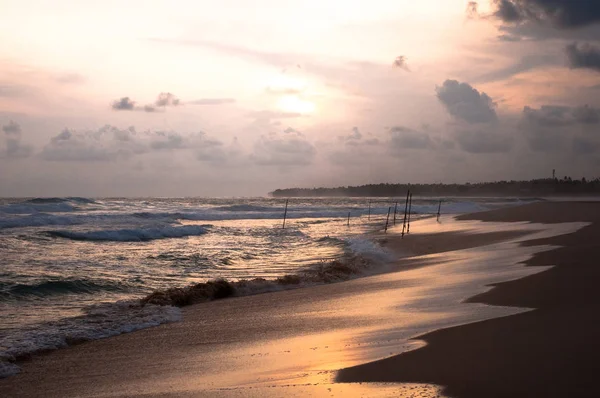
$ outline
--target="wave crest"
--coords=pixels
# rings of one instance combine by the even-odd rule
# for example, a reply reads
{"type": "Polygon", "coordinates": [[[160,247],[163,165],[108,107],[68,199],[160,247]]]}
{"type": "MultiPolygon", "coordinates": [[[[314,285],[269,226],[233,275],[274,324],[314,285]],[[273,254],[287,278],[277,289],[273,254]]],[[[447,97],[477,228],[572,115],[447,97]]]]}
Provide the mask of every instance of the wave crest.
{"type": "Polygon", "coordinates": [[[147,241],[168,238],[178,238],[190,236],[198,236],[207,233],[207,226],[187,225],[182,226],[171,226],[155,228],[126,229],[114,230],[105,230],[82,232],[69,231],[63,230],[45,232],[51,236],[74,240],[87,241],[107,241],[126,242],[147,241]]]}
{"type": "Polygon", "coordinates": [[[372,261],[360,256],[354,256],[341,260],[335,260],[323,261],[316,266],[301,271],[295,274],[285,275],[274,280],[267,280],[263,278],[257,278],[249,280],[231,281],[220,279],[199,283],[184,287],[171,288],[154,292],[140,300],[141,305],[151,304],[165,306],[174,306],[178,307],[235,296],[244,296],[313,285],[334,283],[348,280],[366,274],[375,265],[372,261]]]}

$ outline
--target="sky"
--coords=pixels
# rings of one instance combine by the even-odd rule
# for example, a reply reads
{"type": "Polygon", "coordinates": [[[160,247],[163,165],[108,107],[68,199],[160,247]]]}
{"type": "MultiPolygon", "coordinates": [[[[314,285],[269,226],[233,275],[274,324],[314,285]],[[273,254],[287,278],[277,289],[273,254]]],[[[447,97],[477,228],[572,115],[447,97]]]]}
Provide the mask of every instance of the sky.
{"type": "Polygon", "coordinates": [[[262,196],[277,188],[355,185],[373,183],[455,183],[551,177],[554,168],[558,176],[600,178],[600,0],[393,0],[258,0],[186,1],[0,0],[0,196],[205,196],[262,196]]]}

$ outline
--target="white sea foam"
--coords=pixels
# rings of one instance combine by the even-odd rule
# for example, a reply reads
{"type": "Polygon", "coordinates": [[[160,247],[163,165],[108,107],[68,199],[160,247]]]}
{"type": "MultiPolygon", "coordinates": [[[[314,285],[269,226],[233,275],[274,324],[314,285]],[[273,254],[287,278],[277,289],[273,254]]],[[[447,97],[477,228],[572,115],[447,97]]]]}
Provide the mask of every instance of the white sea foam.
{"type": "Polygon", "coordinates": [[[180,321],[182,317],[180,309],[170,306],[140,305],[138,301],[122,301],[114,303],[94,305],[84,309],[84,315],[41,325],[29,330],[24,330],[19,333],[6,336],[0,336],[0,377],[7,377],[18,372],[19,368],[13,362],[20,358],[26,357],[34,353],[57,349],[81,342],[105,338],[166,323],[180,321]]]}

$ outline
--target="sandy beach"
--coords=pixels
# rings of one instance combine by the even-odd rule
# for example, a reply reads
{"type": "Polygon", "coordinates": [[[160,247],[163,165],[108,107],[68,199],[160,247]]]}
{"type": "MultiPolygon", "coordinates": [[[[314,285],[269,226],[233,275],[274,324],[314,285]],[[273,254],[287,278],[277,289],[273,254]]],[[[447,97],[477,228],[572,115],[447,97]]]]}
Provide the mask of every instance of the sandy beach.
{"type": "Polygon", "coordinates": [[[376,237],[399,257],[382,273],[345,282],[209,302],[183,309],[184,321],[69,347],[20,362],[22,372],[0,381],[0,395],[8,397],[30,396],[59,397],[90,396],[329,396],[471,397],[596,396],[594,376],[599,316],[595,300],[600,212],[600,203],[545,202],[453,218],[419,220],[411,226],[411,234],[401,240],[397,227],[385,236],[376,237]]]}

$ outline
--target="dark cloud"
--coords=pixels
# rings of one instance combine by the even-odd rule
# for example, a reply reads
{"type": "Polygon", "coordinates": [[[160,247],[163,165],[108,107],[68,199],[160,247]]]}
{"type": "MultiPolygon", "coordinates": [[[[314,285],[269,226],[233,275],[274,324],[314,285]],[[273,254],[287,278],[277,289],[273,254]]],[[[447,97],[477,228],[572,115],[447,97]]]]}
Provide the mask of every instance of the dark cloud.
{"type": "Polygon", "coordinates": [[[594,70],[600,72],[600,47],[592,45],[588,43],[582,44],[573,43],[566,47],[566,52],[568,63],[571,68],[585,68],[594,70]]]}
{"type": "Polygon", "coordinates": [[[433,147],[433,143],[428,133],[420,132],[406,127],[397,126],[390,128],[391,137],[389,145],[393,152],[399,152],[405,149],[428,149],[433,147]]]}
{"type": "Polygon", "coordinates": [[[514,23],[526,21],[531,21],[537,23],[547,23],[559,29],[568,29],[582,27],[600,22],[600,2],[596,0],[494,0],[495,8],[494,16],[507,23],[514,23]]]}
{"type": "Polygon", "coordinates": [[[166,92],[161,92],[158,96],[154,104],[157,107],[178,106],[180,103],[180,101],[174,94],[166,92]]]}
{"type": "Polygon", "coordinates": [[[478,154],[504,153],[508,152],[512,149],[513,143],[512,138],[497,131],[483,130],[466,130],[456,133],[456,140],[461,149],[469,153],[478,154]]]}
{"type": "Polygon", "coordinates": [[[525,17],[521,14],[522,10],[517,7],[517,4],[512,1],[506,0],[495,0],[497,8],[495,12],[495,16],[506,22],[516,22],[520,21],[525,17]]]}
{"type": "Polygon", "coordinates": [[[22,132],[21,128],[19,124],[11,120],[8,125],[2,125],[2,130],[5,134],[5,146],[4,157],[11,158],[20,158],[29,157],[33,151],[33,147],[29,145],[21,143],[22,136],[22,132]]]}
{"type": "Polygon", "coordinates": [[[135,101],[133,101],[128,97],[123,97],[119,100],[115,100],[112,104],[111,106],[113,110],[118,110],[116,111],[125,110],[129,111],[134,110],[135,106],[135,101]]]}
{"type": "Polygon", "coordinates": [[[251,158],[257,165],[290,167],[288,166],[303,166],[310,165],[313,161],[316,154],[316,150],[312,143],[309,142],[303,134],[295,130],[293,131],[287,130],[281,133],[271,133],[263,135],[256,141],[251,158]]]}
{"type": "Polygon", "coordinates": [[[593,154],[597,153],[600,149],[600,143],[592,141],[592,140],[580,137],[574,137],[572,145],[573,152],[580,155],[586,155],[593,154]]]}
{"type": "Polygon", "coordinates": [[[542,127],[554,127],[569,126],[579,124],[600,124],[600,108],[596,108],[588,106],[578,107],[556,106],[551,106],[545,105],[537,109],[526,106],[523,111],[524,120],[530,124],[542,127]]]}
{"type": "MultiPolygon", "coordinates": [[[[600,121],[600,109],[587,106],[579,107],[555,106],[543,106],[539,108],[524,107],[521,124],[521,128],[532,150],[542,152],[555,152],[568,150],[568,143],[572,140],[572,149],[577,153],[582,154],[587,153],[582,143],[586,142],[593,143],[599,139],[597,132],[600,121]]],[[[596,148],[596,145],[590,145],[588,149],[596,148]]]]}
{"type": "Polygon", "coordinates": [[[500,26],[499,29],[503,36],[512,38],[514,40],[504,40],[509,41],[534,40],[538,41],[554,39],[558,39],[582,41],[596,41],[600,36],[600,24],[587,26],[574,29],[557,29],[550,25],[532,21],[525,21],[518,24],[509,24],[500,26]]]}
{"type": "Polygon", "coordinates": [[[397,56],[393,62],[393,67],[402,69],[406,71],[410,71],[410,70],[407,63],[407,58],[404,56],[397,56]]]}
{"type": "Polygon", "coordinates": [[[455,117],[470,123],[486,123],[496,121],[497,117],[495,110],[495,104],[489,96],[485,92],[480,92],[468,84],[459,82],[455,80],[446,80],[441,87],[436,87],[437,96],[450,114],[455,117]]]}

